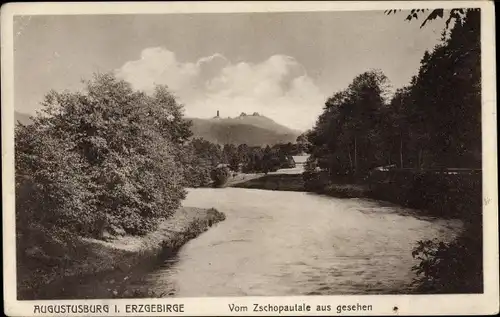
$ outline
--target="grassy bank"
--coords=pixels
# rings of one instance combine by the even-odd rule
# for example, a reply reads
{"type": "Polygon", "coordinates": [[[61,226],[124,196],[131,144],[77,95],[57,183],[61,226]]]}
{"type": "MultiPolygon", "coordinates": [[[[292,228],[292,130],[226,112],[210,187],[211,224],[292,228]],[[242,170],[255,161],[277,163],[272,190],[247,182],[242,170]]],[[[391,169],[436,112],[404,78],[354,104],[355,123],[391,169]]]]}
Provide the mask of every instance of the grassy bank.
{"type": "Polygon", "coordinates": [[[309,191],[334,197],[343,198],[360,198],[362,197],[369,198],[370,194],[370,190],[367,185],[345,184],[330,184],[313,189],[305,187],[305,183],[302,174],[241,174],[239,177],[239,181],[228,182],[225,186],[240,188],[288,191],[309,191]]]}
{"type": "Polygon", "coordinates": [[[345,184],[329,184],[322,187],[319,187],[313,190],[305,187],[305,183],[302,174],[271,174],[263,175],[251,177],[254,175],[237,182],[229,183],[228,186],[232,187],[254,189],[274,190],[285,191],[309,191],[334,197],[343,198],[359,198],[363,197],[368,198],[370,197],[370,190],[367,185],[345,184]]]}
{"type": "Polygon", "coordinates": [[[223,187],[237,187],[236,185],[248,182],[252,180],[260,178],[264,176],[266,174],[262,173],[232,173],[231,175],[223,187]]]}
{"type": "MultiPolygon", "coordinates": [[[[186,242],[204,232],[212,225],[225,219],[223,214],[214,209],[184,208],[179,209],[169,218],[159,224],[158,229],[143,236],[118,236],[107,241],[85,238],[73,237],[71,233],[58,232],[57,237],[66,235],[67,239],[53,239],[49,237],[44,237],[47,233],[40,232],[39,243],[26,250],[18,250],[17,272],[18,288],[18,299],[31,299],[96,298],[126,297],[131,295],[138,296],[142,295],[127,289],[126,285],[137,279],[157,264],[157,260],[170,257],[186,242]]],[[[152,294],[142,294],[147,297],[152,294]]]]}

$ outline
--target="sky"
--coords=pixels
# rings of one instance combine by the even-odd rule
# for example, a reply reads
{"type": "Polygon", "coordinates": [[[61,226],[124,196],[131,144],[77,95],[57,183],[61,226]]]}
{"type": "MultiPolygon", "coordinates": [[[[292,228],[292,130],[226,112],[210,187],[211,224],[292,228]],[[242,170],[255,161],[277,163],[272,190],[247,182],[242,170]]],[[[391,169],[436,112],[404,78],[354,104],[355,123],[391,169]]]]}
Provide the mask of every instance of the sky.
{"type": "Polygon", "coordinates": [[[257,112],[291,128],[302,130],[312,127],[323,108],[326,99],[338,91],[346,88],[356,75],[371,69],[381,69],[389,79],[393,89],[406,85],[417,72],[422,55],[438,43],[444,24],[442,20],[433,21],[421,29],[419,21],[408,22],[404,11],[388,16],[382,11],[360,11],[356,12],[220,13],[133,15],[86,15],[26,16],[16,17],[14,21],[14,38],[15,110],[31,115],[41,108],[40,103],[49,90],[82,90],[81,80],[90,79],[95,72],[114,72],[116,76],[131,83],[134,88],[150,92],[156,84],[165,84],[184,106],[186,117],[212,118],[218,109],[223,117],[234,117],[243,112],[257,112]]]}

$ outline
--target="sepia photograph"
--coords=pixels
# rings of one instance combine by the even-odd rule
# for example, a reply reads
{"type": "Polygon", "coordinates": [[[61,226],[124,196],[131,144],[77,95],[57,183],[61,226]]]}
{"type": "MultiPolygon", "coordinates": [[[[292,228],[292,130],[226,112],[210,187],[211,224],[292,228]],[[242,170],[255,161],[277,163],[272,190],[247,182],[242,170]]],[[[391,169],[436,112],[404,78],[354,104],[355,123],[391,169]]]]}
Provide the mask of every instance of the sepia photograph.
{"type": "MultiPolygon", "coordinates": [[[[489,296],[488,313],[498,312],[498,244],[496,164],[496,109],[493,6],[483,1],[452,3],[386,2],[379,7],[344,4],[344,8],[315,10],[280,2],[251,11],[251,3],[218,10],[222,3],[186,3],[133,11],[117,4],[99,13],[100,5],[77,7],[66,3],[67,12],[45,11],[38,6],[2,6],[2,96],[2,138],[3,176],[4,274],[4,290],[19,307],[30,304],[22,311],[31,315],[88,315],[201,314],[220,315],[349,314],[378,314],[373,306],[383,302],[381,295],[409,295],[439,306],[432,296],[489,296]],[[202,303],[212,298],[225,299],[217,306],[202,303]],[[249,302],[237,301],[246,297],[261,298],[249,302]],[[196,311],[185,308],[200,305],[196,311]]],[[[384,304],[384,313],[399,313],[397,302],[384,304]]]]}

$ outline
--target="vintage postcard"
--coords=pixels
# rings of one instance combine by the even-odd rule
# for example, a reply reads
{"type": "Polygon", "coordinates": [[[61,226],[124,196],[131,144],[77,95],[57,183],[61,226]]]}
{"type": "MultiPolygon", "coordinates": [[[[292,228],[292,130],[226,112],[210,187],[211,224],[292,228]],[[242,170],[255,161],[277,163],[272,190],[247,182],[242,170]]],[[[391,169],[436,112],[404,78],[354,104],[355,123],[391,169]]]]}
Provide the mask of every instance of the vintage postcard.
{"type": "Polygon", "coordinates": [[[2,169],[4,312],[10,316],[134,316],[461,315],[494,314],[499,310],[498,217],[495,42],[493,3],[485,1],[333,2],[261,2],[11,3],[1,7],[2,169]]]}

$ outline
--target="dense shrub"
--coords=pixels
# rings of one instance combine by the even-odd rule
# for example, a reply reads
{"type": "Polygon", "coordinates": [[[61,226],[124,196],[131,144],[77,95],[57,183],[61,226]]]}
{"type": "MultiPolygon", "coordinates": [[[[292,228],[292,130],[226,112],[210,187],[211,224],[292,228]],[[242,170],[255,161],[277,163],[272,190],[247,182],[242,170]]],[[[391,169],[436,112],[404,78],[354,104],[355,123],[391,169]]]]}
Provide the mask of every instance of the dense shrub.
{"type": "Polygon", "coordinates": [[[211,172],[211,177],[213,181],[213,185],[216,187],[220,187],[224,185],[228,180],[231,174],[229,169],[225,166],[221,166],[214,168],[211,172]]]}
{"type": "Polygon", "coordinates": [[[308,171],[304,171],[302,174],[302,178],[303,176],[305,190],[312,191],[317,191],[325,187],[320,183],[319,174],[319,173],[312,172],[308,171]]]}
{"type": "Polygon", "coordinates": [[[305,190],[320,193],[324,193],[326,188],[331,184],[331,180],[326,172],[311,171],[306,169],[302,174],[302,177],[304,182],[304,186],[305,190]]]}
{"type": "Polygon", "coordinates": [[[482,198],[482,177],[480,171],[471,171],[452,174],[447,174],[439,171],[427,170],[429,171],[411,170],[395,170],[388,172],[382,172],[372,173],[368,179],[371,189],[371,195],[373,198],[386,200],[409,207],[425,210],[436,216],[464,218],[481,210],[482,198]]]}
{"type": "Polygon", "coordinates": [[[181,146],[189,136],[189,124],[183,121],[181,108],[164,87],[158,87],[152,96],[135,91],[126,82],[117,80],[111,74],[97,75],[87,84],[84,92],[51,92],[45,97],[42,113],[35,117],[33,123],[27,126],[17,125],[16,130],[16,204],[18,229],[22,231],[36,225],[61,227],[82,235],[99,237],[104,231],[119,227],[131,234],[143,234],[153,229],[159,218],[168,217],[179,205],[185,194],[183,187],[182,164],[176,159],[181,146]]]}
{"type": "Polygon", "coordinates": [[[196,164],[189,164],[184,167],[184,185],[187,187],[197,188],[198,187],[208,187],[211,183],[210,168],[207,166],[196,164]]]}
{"type": "Polygon", "coordinates": [[[465,229],[455,241],[448,243],[432,240],[419,241],[411,254],[420,262],[412,268],[417,274],[417,278],[413,281],[416,283],[418,291],[426,293],[430,292],[437,293],[483,293],[483,274],[482,229],[480,217],[477,218],[471,222],[467,222],[465,229]]]}
{"type": "Polygon", "coordinates": [[[183,147],[183,151],[179,153],[179,159],[182,163],[184,167],[183,173],[186,187],[206,187],[212,183],[210,174],[212,169],[222,162],[222,151],[219,145],[210,142],[201,138],[193,138],[190,142],[183,147]]]}

